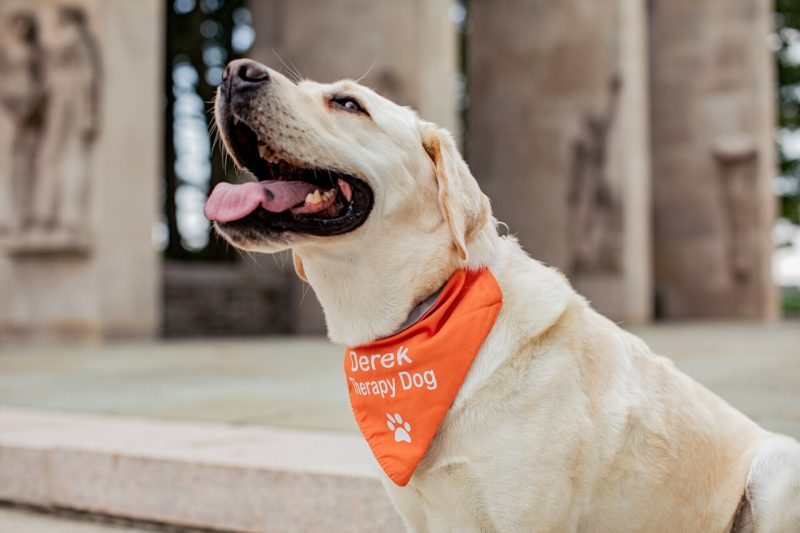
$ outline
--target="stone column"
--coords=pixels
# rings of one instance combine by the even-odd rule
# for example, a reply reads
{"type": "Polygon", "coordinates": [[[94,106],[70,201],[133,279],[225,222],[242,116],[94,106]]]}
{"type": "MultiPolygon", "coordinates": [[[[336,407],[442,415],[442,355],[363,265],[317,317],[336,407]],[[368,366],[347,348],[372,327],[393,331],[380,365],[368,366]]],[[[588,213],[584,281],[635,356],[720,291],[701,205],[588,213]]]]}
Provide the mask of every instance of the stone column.
{"type": "Polygon", "coordinates": [[[644,0],[564,0],[557,2],[532,2],[525,0],[474,0],[470,3],[468,136],[466,140],[468,163],[492,202],[497,218],[505,222],[531,255],[562,270],[595,307],[613,319],[635,324],[649,320],[651,312],[650,195],[645,16],[644,0]]]}
{"type": "Polygon", "coordinates": [[[776,293],[770,275],[771,231],[774,219],[774,200],[770,183],[776,172],[773,58],[765,40],[771,31],[772,3],[768,0],[654,0],[650,2],[650,76],[652,92],[655,282],[659,315],[668,318],[772,318],[777,314],[776,293]]]}
{"type": "Polygon", "coordinates": [[[457,77],[457,41],[456,28],[448,12],[454,0],[266,0],[250,3],[257,37],[249,56],[291,76],[288,70],[295,70],[304,77],[323,82],[330,82],[345,78],[357,79],[383,95],[403,105],[410,105],[425,118],[457,132],[457,102],[455,96],[457,77]],[[278,56],[289,66],[284,68],[278,56]]]}
{"type": "Polygon", "coordinates": [[[151,242],[151,226],[157,218],[160,184],[160,142],[163,11],[161,1],[105,2],[98,0],[0,0],[0,153],[12,155],[0,157],[0,205],[14,205],[14,209],[0,224],[0,338],[147,336],[155,334],[159,324],[159,258],[151,242]]]}
{"type": "MultiPolygon", "coordinates": [[[[249,56],[291,76],[290,71],[295,69],[302,77],[328,83],[344,78],[361,79],[361,83],[398,103],[413,107],[425,118],[446,127],[458,135],[457,95],[457,29],[450,16],[451,0],[266,0],[251,3],[257,38],[249,56]]],[[[302,333],[320,333],[324,331],[323,315],[312,292],[299,283],[295,283],[295,295],[290,302],[298,308],[295,331],[302,333]]]]}

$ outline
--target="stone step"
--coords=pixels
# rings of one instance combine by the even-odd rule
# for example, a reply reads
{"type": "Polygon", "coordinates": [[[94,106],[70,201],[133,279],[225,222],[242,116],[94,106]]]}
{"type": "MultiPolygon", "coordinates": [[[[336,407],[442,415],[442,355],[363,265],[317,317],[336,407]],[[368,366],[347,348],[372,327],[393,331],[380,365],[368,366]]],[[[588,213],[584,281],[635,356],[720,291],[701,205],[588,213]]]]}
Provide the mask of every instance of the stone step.
{"type": "MultiPolygon", "coordinates": [[[[82,514],[69,511],[43,512],[39,509],[11,504],[1,504],[0,509],[0,532],[17,533],[152,533],[156,531],[169,531],[165,528],[161,528],[156,524],[146,524],[141,527],[137,524],[132,524],[121,518],[82,514]]],[[[185,533],[199,533],[203,530],[193,528],[194,532],[187,529],[185,533]]]]}
{"type": "Polygon", "coordinates": [[[402,531],[401,523],[379,482],[371,454],[359,434],[200,423],[192,423],[20,409],[0,408],[0,500],[46,507],[54,507],[170,524],[233,531],[264,532],[287,531],[402,531]]]}

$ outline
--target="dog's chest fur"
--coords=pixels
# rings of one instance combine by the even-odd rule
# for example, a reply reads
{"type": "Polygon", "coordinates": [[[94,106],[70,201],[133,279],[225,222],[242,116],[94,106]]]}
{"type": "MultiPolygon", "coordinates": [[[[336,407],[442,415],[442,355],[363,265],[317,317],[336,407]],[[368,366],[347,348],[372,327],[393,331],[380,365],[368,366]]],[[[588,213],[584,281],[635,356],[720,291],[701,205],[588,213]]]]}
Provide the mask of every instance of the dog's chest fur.
{"type": "Polygon", "coordinates": [[[412,531],[629,531],[638,529],[652,531],[652,524],[664,524],[665,531],[722,531],[728,521],[727,506],[734,512],[746,474],[746,463],[742,459],[758,427],[675,370],[669,362],[651,354],[643,343],[595,313],[574,292],[553,318],[544,316],[554,308],[548,300],[562,290],[560,277],[534,262],[511,253],[506,264],[494,267],[504,293],[504,307],[470,374],[423,462],[406,488],[384,483],[412,531]],[[537,282],[538,294],[526,294],[526,287],[509,285],[527,268],[529,276],[554,278],[537,282]],[[702,470],[677,460],[693,447],[697,447],[702,470]],[[695,403],[689,410],[676,403],[688,397],[695,403]],[[542,312],[537,314],[537,300],[543,303],[542,312]]]}

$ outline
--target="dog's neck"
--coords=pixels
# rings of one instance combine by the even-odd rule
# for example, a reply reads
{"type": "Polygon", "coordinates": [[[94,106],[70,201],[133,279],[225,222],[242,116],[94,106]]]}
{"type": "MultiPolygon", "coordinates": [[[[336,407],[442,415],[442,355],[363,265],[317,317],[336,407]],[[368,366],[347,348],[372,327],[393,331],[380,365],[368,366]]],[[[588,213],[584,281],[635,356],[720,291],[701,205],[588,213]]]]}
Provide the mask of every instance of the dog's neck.
{"type": "Polygon", "coordinates": [[[464,262],[459,260],[447,237],[432,236],[420,239],[402,257],[392,238],[382,239],[368,248],[328,247],[305,247],[299,251],[305,273],[324,310],[329,337],[335,343],[345,345],[361,345],[389,335],[399,330],[408,319],[413,309],[440,289],[457,268],[476,268],[489,265],[498,238],[493,219],[477,233],[468,244],[468,260],[464,262]],[[435,270],[429,265],[441,265],[435,270]]]}

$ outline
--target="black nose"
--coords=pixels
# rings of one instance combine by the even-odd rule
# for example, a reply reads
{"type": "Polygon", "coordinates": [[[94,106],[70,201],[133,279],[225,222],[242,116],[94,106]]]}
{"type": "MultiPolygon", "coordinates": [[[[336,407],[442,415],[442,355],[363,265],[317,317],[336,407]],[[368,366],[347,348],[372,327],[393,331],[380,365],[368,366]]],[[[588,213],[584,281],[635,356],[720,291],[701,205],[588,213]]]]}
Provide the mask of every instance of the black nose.
{"type": "Polygon", "coordinates": [[[223,83],[229,83],[232,88],[244,88],[250,86],[257,86],[269,82],[270,77],[268,69],[261,64],[255,61],[247,59],[237,59],[229,63],[224,70],[222,78],[223,83]]]}

